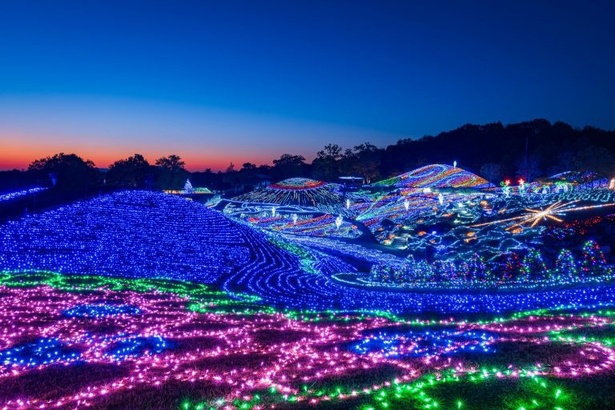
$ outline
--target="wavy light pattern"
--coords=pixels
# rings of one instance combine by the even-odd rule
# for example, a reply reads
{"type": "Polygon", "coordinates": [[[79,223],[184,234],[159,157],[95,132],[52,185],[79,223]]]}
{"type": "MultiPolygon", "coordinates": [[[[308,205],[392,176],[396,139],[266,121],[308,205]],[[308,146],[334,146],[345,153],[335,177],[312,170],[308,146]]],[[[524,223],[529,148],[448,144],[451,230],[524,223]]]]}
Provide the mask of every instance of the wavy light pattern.
{"type": "Polygon", "coordinates": [[[408,172],[392,178],[374,183],[373,186],[383,186],[401,188],[478,188],[477,189],[489,187],[493,185],[483,178],[457,167],[444,164],[432,164],[408,172]]]}
{"type": "Polygon", "coordinates": [[[5,409],[103,407],[144,393],[159,395],[185,409],[219,408],[232,409],[319,406],[338,403],[346,408],[381,406],[383,402],[406,407],[422,396],[417,392],[435,383],[461,383],[465,381],[516,380],[541,378],[574,379],[611,373],[615,365],[614,313],[608,310],[568,311],[533,311],[485,320],[445,318],[437,320],[405,319],[385,314],[364,315],[359,313],[278,311],[250,303],[247,299],[229,297],[201,285],[178,282],[61,275],[43,272],[16,274],[5,272],[0,278],[0,406],[5,409]],[[77,306],[109,306],[108,314],[67,318],[66,313],[77,306]],[[601,331],[593,338],[575,337],[576,331],[601,331]],[[52,379],[54,387],[40,390],[34,382],[52,379]],[[123,311],[117,306],[131,306],[138,310],[123,311]],[[513,351],[524,351],[524,356],[510,356],[513,351]],[[21,389],[11,388],[29,379],[21,389]],[[171,398],[164,396],[175,390],[179,391],[171,398]]]}
{"type": "Polygon", "coordinates": [[[426,311],[443,312],[499,312],[613,302],[615,291],[611,286],[596,284],[580,288],[558,289],[530,292],[525,289],[503,293],[480,293],[462,290],[455,292],[392,292],[388,289],[360,288],[333,279],[339,273],[357,273],[357,265],[369,267],[383,259],[382,253],[365,248],[354,249],[346,242],[324,240],[323,245],[260,232],[247,225],[235,222],[194,202],[168,195],[149,192],[120,192],[29,217],[0,226],[0,268],[14,270],[53,270],[65,273],[86,273],[137,278],[169,278],[218,285],[230,293],[245,292],[261,299],[262,303],[279,307],[306,309],[384,310],[397,313],[426,311]]]}
{"type": "Polygon", "coordinates": [[[305,178],[291,178],[280,182],[272,184],[263,189],[259,189],[233,198],[234,201],[253,203],[259,203],[283,205],[297,205],[307,207],[313,207],[338,205],[342,206],[344,199],[340,191],[341,187],[339,184],[326,183],[322,181],[318,181],[305,178]]]}

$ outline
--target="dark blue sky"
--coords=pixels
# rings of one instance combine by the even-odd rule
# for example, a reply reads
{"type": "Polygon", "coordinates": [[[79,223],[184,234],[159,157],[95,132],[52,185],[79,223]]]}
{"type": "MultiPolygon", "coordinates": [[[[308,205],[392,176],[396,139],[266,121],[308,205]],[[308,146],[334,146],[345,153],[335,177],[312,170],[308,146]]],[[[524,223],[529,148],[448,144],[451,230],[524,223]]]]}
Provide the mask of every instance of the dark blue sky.
{"type": "Polygon", "coordinates": [[[540,118],[615,130],[615,30],[613,22],[615,7],[611,1],[303,1],[297,0],[275,1],[52,1],[0,0],[0,140],[6,148],[0,163],[17,163],[17,151],[28,161],[63,150],[94,159],[98,166],[140,151],[149,159],[175,152],[186,158],[190,168],[224,167],[222,163],[267,162],[285,152],[311,157],[329,141],[348,147],[367,141],[383,147],[402,138],[435,134],[467,123],[514,122],[540,118]]]}

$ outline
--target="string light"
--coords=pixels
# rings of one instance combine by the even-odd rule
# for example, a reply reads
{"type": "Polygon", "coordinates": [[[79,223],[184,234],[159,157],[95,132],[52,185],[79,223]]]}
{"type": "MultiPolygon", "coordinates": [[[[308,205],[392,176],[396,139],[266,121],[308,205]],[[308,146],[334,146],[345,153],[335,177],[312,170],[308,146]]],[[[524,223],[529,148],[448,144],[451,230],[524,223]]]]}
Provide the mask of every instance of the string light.
{"type": "MultiPolygon", "coordinates": [[[[571,313],[544,310],[518,313],[485,321],[449,318],[437,320],[404,319],[383,313],[366,315],[360,313],[279,311],[230,297],[202,285],[178,282],[61,275],[49,272],[14,273],[4,272],[0,277],[2,297],[0,301],[0,381],[4,382],[56,366],[103,365],[123,366],[112,380],[100,381],[97,377],[84,375],[76,391],[29,391],[4,398],[0,405],[7,409],[48,407],[71,408],[77,405],[94,405],[109,396],[130,395],[132,389],[175,383],[206,382],[225,387],[228,392],[222,397],[205,401],[184,401],[185,408],[274,408],[277,404],[343,402],[362,397],[370,401],[398,394],[405,401],[410,391],[429,379],[429,387],[441,382],[480,381],[543,377],[585,377],[610,371],[615,367],[614,343],[607,337],[589,339],[567,336],[576,329],[603,329],[614,325],[615,312],[600,310],[571,313]],[[507,351],[511,345],[540,346],[533,357],[536,362],[528,366],[526,357],[520,364],[510,363],[504,367],[475,365],[485,357],[496,358],[502,349],[504,361],[512,359],[507,351]],[[357,375],[373,375],[386,366],[390,375],[378,381],[367,377],[357,385],[357,375]],[[68,317],[66,312],[105,312],[68,317]],[[347,376],[356,382],[334,382],[347,376]],[[22,342],[30,337],[38,337],[34,342],[22,342]],[[552,349],[552,353],[545,358],[545,349],[552,349]],[[204,308],[196,311],[195,304],[204,308]]],[[[557,400],[564,399],[566,393],[559,392],[557,400]]]]}
{"type": "MultiPolygon", "coordinates": [[[[182,408],[275,408],[280,405],[317,406],[332,402],[353,405],[359,402],[378,408],[411,402],[432,408],[445,404],[429,389],[445,383],[529,380],[541,386],[548,377],[573,379],[612,372],[615,364],[612,329],[615,289],[607,280],[613,272],[595,241],[585,241],[581,256],[562,249],[556,262],[546,261],[530,246],[506,260],[514,286],[501,293],[481,291],[504,278],[494,275],[483,252],[472,252],[461,265],[444,260],[437,264],[420,257],[406,259],[355,244],[310,236],[298,238],[252,228],[248,222],[233,221],[196,203],[156,193],[135,191],[116,193],[8,223],[0,227],[0,319],[0,381],[13,385],[24,377],[41,377],[54,369],[84,365],[112,369],[110,377],[85,376],[70,389],[12,391],[0,399],[0,408],[71,408],[94,405],[103,406],[107,397],[123,397],[137,390],[175,384],[213,387],[219,392],[212,398],[195,388],[182,408]],[[385,263],[413,266],[415,285],[434,283],[451,278],[451,283],[477,285],[472,289],[401,291],[379,288],[383,280],[369,282],[356,267],[385,263]],[[584,285],[552,289],[537,282],[556,283],[563,277],[584,285]],[[585,337],[580,333],[595,330],[597,336],[585,337]],[[524,358],[508,354],[514,352],[524,349],[524,358]],[[425,319],[425,311],[439,319],[425,319]]],[[[468,209],[468,220],[488,209],[475,197],[457,202],[454,194],[448,195],[443,208],[468,209]]],[[[549,394],[554,407],[570,395],[559,387],[545,388],[549,392],[531,399],[544,401],[549,394]]],[[[447,248],[445,236],[430,228],[419,240],[447,248]]],[[[437,215],[446,213],[433,192],[418,198],[437,215]]],[[[400,196],[391,195],[386,209],[405,212],[400,196]]],[[[456,396],[452,406],[465,409],[469,398],[456,396]]],[[[366,205],[353,201],[353,212],[366,205]]],[[[530,406],[519,397],[519,406],[530,406]]]]}
{"type": "Polygon", "coordinates": [[[277,183],[271,184],[265,188],[235,197],[233,201],[252,203],[286,205],[300,205],[300,206],[317,208],[324,205],[338,205],[343,209],[343,196],[340,191],[341,187],[339,184],[335,184],[304,178],[290,178],[277,183]]]}
{"type": "Polygon", "coordinates": [[[386,186],[422,188],[425,187],[448,188],[452,187],[457,188],[465,187],[480,188],[484,188],[492,186],[488,181],[479,176],[459,168],[443,164],[431,164],[386,180],[373,184],[375,186],[386,186]]]}
{"type": "Polygon", "coordinates": [[[36,188],[32,188],[8,193],[0,194],[0,202],[7,202],[15,199],[21,197],[30,195],[41,192],[46,190],[48,188],[38,187],[34,187],[36,188]]]}
{"type": "MultiPolygon", "coordinates": [[[[421,259],[404,259],[373,249],[325,238],[293,237],[254,229],[246,223],[235,222],[194,202],[177,197],[150,192],[130,191],[100,197],[0,225],[0,267],[14,270],[50,269],[66,273],[87,273],[134,278],[165,278],[217,284],[226,292],[249,294],[260,299],[260,303],[276,307],[321,310],[336,308],[348,310],[367,309],[399,313],[419,311],[450,312],[500,312],[562,306],[581,306],[586,303],[610,302],[615,292],[611,287],[604,288],[599,282],[611,274],[608,266],[587,264],[588,272],[603,272],[599,274],[583,274],[571,283],[587,282],[584,288],[548,288],[539,294],[542,285],[529,281],[516,281],[524,260],[520,258],[517,273],[512,272],[513,286],[509,293],[467,292],[466,287],[489,288],[503,277],[499,274],[495,275],[483,253],[460,254],[467,266],[455,264],[456,268],[446,259],[436,265],[421,259]],[[392,266],[415,266],[419,283],[408,281],[412,285],[429,289],[438,277],[444,284],[457,283],[458,292],[392,292],[377,281],[358,271],[358,267],[367,270],[382,263],[392,266]]],[[[428,241],[438,236],[430,233],[424,236],[428,241]]],[[[554,276],[552,283],[559,284],[560,276],[554,276]]],[[[575,256],[577,263],[586,256],[575,256]]]]}

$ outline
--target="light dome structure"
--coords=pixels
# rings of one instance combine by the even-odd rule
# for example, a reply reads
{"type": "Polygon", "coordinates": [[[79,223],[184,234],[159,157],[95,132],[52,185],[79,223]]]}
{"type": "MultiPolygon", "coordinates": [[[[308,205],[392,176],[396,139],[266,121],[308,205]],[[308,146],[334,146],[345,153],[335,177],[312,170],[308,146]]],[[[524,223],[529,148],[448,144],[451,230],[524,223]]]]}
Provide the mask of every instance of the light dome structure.
{"type": "Polygon", "coordinates": [[[443,164],[431,164],[385,180],[374,183],[373,186],[380,187],[409,188],[473,188],[480,189],[494,186],[483,178],[461,168],[443,164]]]}
{"type": "Polygon", "coordinates": [[[343,196],[340,191],[340,185],[306,178],[290,178],[270,185],[263,189],[250,192],[233,198],[235,201],[284,205],[293,205],[315,207],[322,205],[336,205],[343,202],[343,196]]]}

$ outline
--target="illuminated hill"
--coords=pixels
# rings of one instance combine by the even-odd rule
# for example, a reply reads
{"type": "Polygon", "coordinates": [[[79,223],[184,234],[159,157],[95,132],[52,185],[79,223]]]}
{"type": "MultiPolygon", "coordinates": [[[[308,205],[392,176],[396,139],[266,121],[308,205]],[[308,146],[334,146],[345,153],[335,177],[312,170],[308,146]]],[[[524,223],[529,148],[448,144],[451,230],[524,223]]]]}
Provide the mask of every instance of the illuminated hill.
{"type": "Polygon", "coordinates": [[[443,164],[432,164],[411,171],[373,184],[373,186],[401,188],[485,188],[492,186],[487,180],[477,175],[457,167],[443,164]]]}

